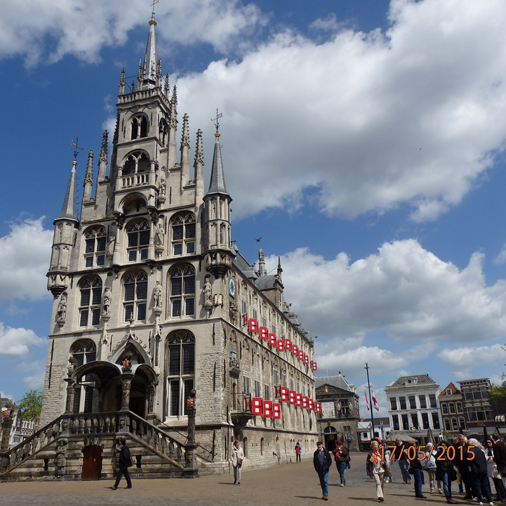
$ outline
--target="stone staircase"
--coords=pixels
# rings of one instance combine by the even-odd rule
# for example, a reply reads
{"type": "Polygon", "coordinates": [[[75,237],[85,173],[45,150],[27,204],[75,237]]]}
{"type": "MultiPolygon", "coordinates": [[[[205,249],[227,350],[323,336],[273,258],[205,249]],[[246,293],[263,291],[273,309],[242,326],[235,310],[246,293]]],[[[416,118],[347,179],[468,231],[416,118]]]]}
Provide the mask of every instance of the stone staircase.
{"type": "Polygon", "coordinates": [[[64,414],[57,418],[19,445],[9,451],[0,453],[0,480],[57,479],[72,480],[83,479],[83,468],[89,464],[85,452],[85,448],[96,447],[100,458],[91,461],[96,478],[111,478],[115,475],[117,467],[117,443],[120,438],[126,438],[135,465],[128,470],[134,478],[169,477],[198,477],[198,467],[206,474],[212,474],[215,466],[212,459],[212,453],[199,445],[189,444],[186,437],[175,438],[149,422],[130,411],[123,412],[64,414]]]}

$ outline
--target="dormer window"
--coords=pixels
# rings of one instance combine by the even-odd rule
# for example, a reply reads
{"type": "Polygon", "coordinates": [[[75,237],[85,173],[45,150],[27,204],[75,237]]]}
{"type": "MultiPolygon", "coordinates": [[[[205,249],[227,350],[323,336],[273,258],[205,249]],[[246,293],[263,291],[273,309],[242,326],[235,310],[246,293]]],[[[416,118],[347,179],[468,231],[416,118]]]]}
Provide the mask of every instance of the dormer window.
{"type": "Polygon", "coordinates": [[[452,391],[451,389],[447,389],[446,392],[447,395],[452,395],[452,391]]]}

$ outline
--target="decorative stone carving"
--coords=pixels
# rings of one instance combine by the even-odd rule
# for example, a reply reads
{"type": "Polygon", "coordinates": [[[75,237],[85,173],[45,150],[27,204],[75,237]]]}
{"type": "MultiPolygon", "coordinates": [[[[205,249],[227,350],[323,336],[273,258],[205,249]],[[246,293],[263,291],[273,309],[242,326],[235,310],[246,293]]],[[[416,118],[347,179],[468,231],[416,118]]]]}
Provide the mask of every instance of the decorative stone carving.
{"type": "Polygon", "coordinates": [[[164,178],[162,178],[160,182],[159,194],[158,199],[161,203],[165,202],[166,198],[166,182],[164,178]]]}
{"type": "Polygon", "coordinates": [[[57,322],[60,326],[60,328],[64,324],[66,319],[67,303],[67,293],[63,292],[60,297],[60,302],[58,303],[57,312],[57,322]]]}
{"type": "Polygon", "coordinates": [[[206,276],[204,285],[203,289],[204,301],[204,306],[208,311],[212,308],[213,304],[212,295],[212,287],[210,281],[210,277],[206,276]]]}
{"type": "Polygon", "coordinates": [[[109,233],[106,254],[109,259],[113,259],[113,254],[114,252],[116,239],[114,231],[112,229],[109,233]]]}

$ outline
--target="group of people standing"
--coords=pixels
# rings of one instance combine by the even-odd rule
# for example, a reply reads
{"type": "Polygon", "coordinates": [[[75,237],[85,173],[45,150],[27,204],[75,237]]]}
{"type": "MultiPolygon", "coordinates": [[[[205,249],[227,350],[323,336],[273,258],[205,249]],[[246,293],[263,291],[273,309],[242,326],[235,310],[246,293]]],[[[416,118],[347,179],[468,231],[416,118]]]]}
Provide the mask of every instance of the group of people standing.
{"type": "Polygon", "coordinates": [[[485,500],[489,505],[493,505],[491,488],[489,478],[492,478],[499,502],[506,503],[506,491],[503,479],[506,475],[506,446],[501,440],[500,435],[496,433],[487,440],[485,448],[476,438],[468,440],[464,435],[459,435],[451,445],[446,441],[441,441],[436,449],[432,443],[428,442],[423,451],[419,448],[418,443],[406,444],[397,438],[394,449],[390,452],[389,447],[378,438],[371,442],[371,449],[366,462],[367,475],[375,480],[378,501],[384,502],[383,484],[391,479],[390,465],[394,462],[398,462],[404,484],[410,484],[414,480],[415,497],[423,499],[424,470],[428,474],[430,494],[436,493],[436,482],[438,492],[445,495],[447,502],[451,504],[457,503],[452,496],[451,484],[459,476],[466,493],[464,499],[471,500],[476,499],[481,506],[485,500]]]}

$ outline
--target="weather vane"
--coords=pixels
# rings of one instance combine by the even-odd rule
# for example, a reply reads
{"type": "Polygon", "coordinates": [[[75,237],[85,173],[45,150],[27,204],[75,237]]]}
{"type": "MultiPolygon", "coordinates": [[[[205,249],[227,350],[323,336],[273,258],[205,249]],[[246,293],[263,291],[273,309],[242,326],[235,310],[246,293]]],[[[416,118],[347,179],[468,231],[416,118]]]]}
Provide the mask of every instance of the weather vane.
{"type": "Polygon", "coordinates": [[[72,140],[72,145],[73,145],[75,149],[74,150],[74,160],[75,162],[79,153],[79,150],[83,150],[83,148],[78,146],[78,138],[77,136],[76,141],[72,140]]]}
{"type": "Polygon", "coordinates": [[[153,0],[152,5],[151,3],[152,7],[152,14],[154,18],[155,12],[155,7],[154,9],[155,4],[156,4],[160,1],[158,0],[153,0]]]}
{"type": "Polygon", "coordinates": [[[219,114],[218,109],[216,109],[216,118],[212,118],[211,121],[215,122],[216,132],[217,133],[219,133],[219,123],[218,119],[222,117],[222,113],[220,113],[219,114]]]}

